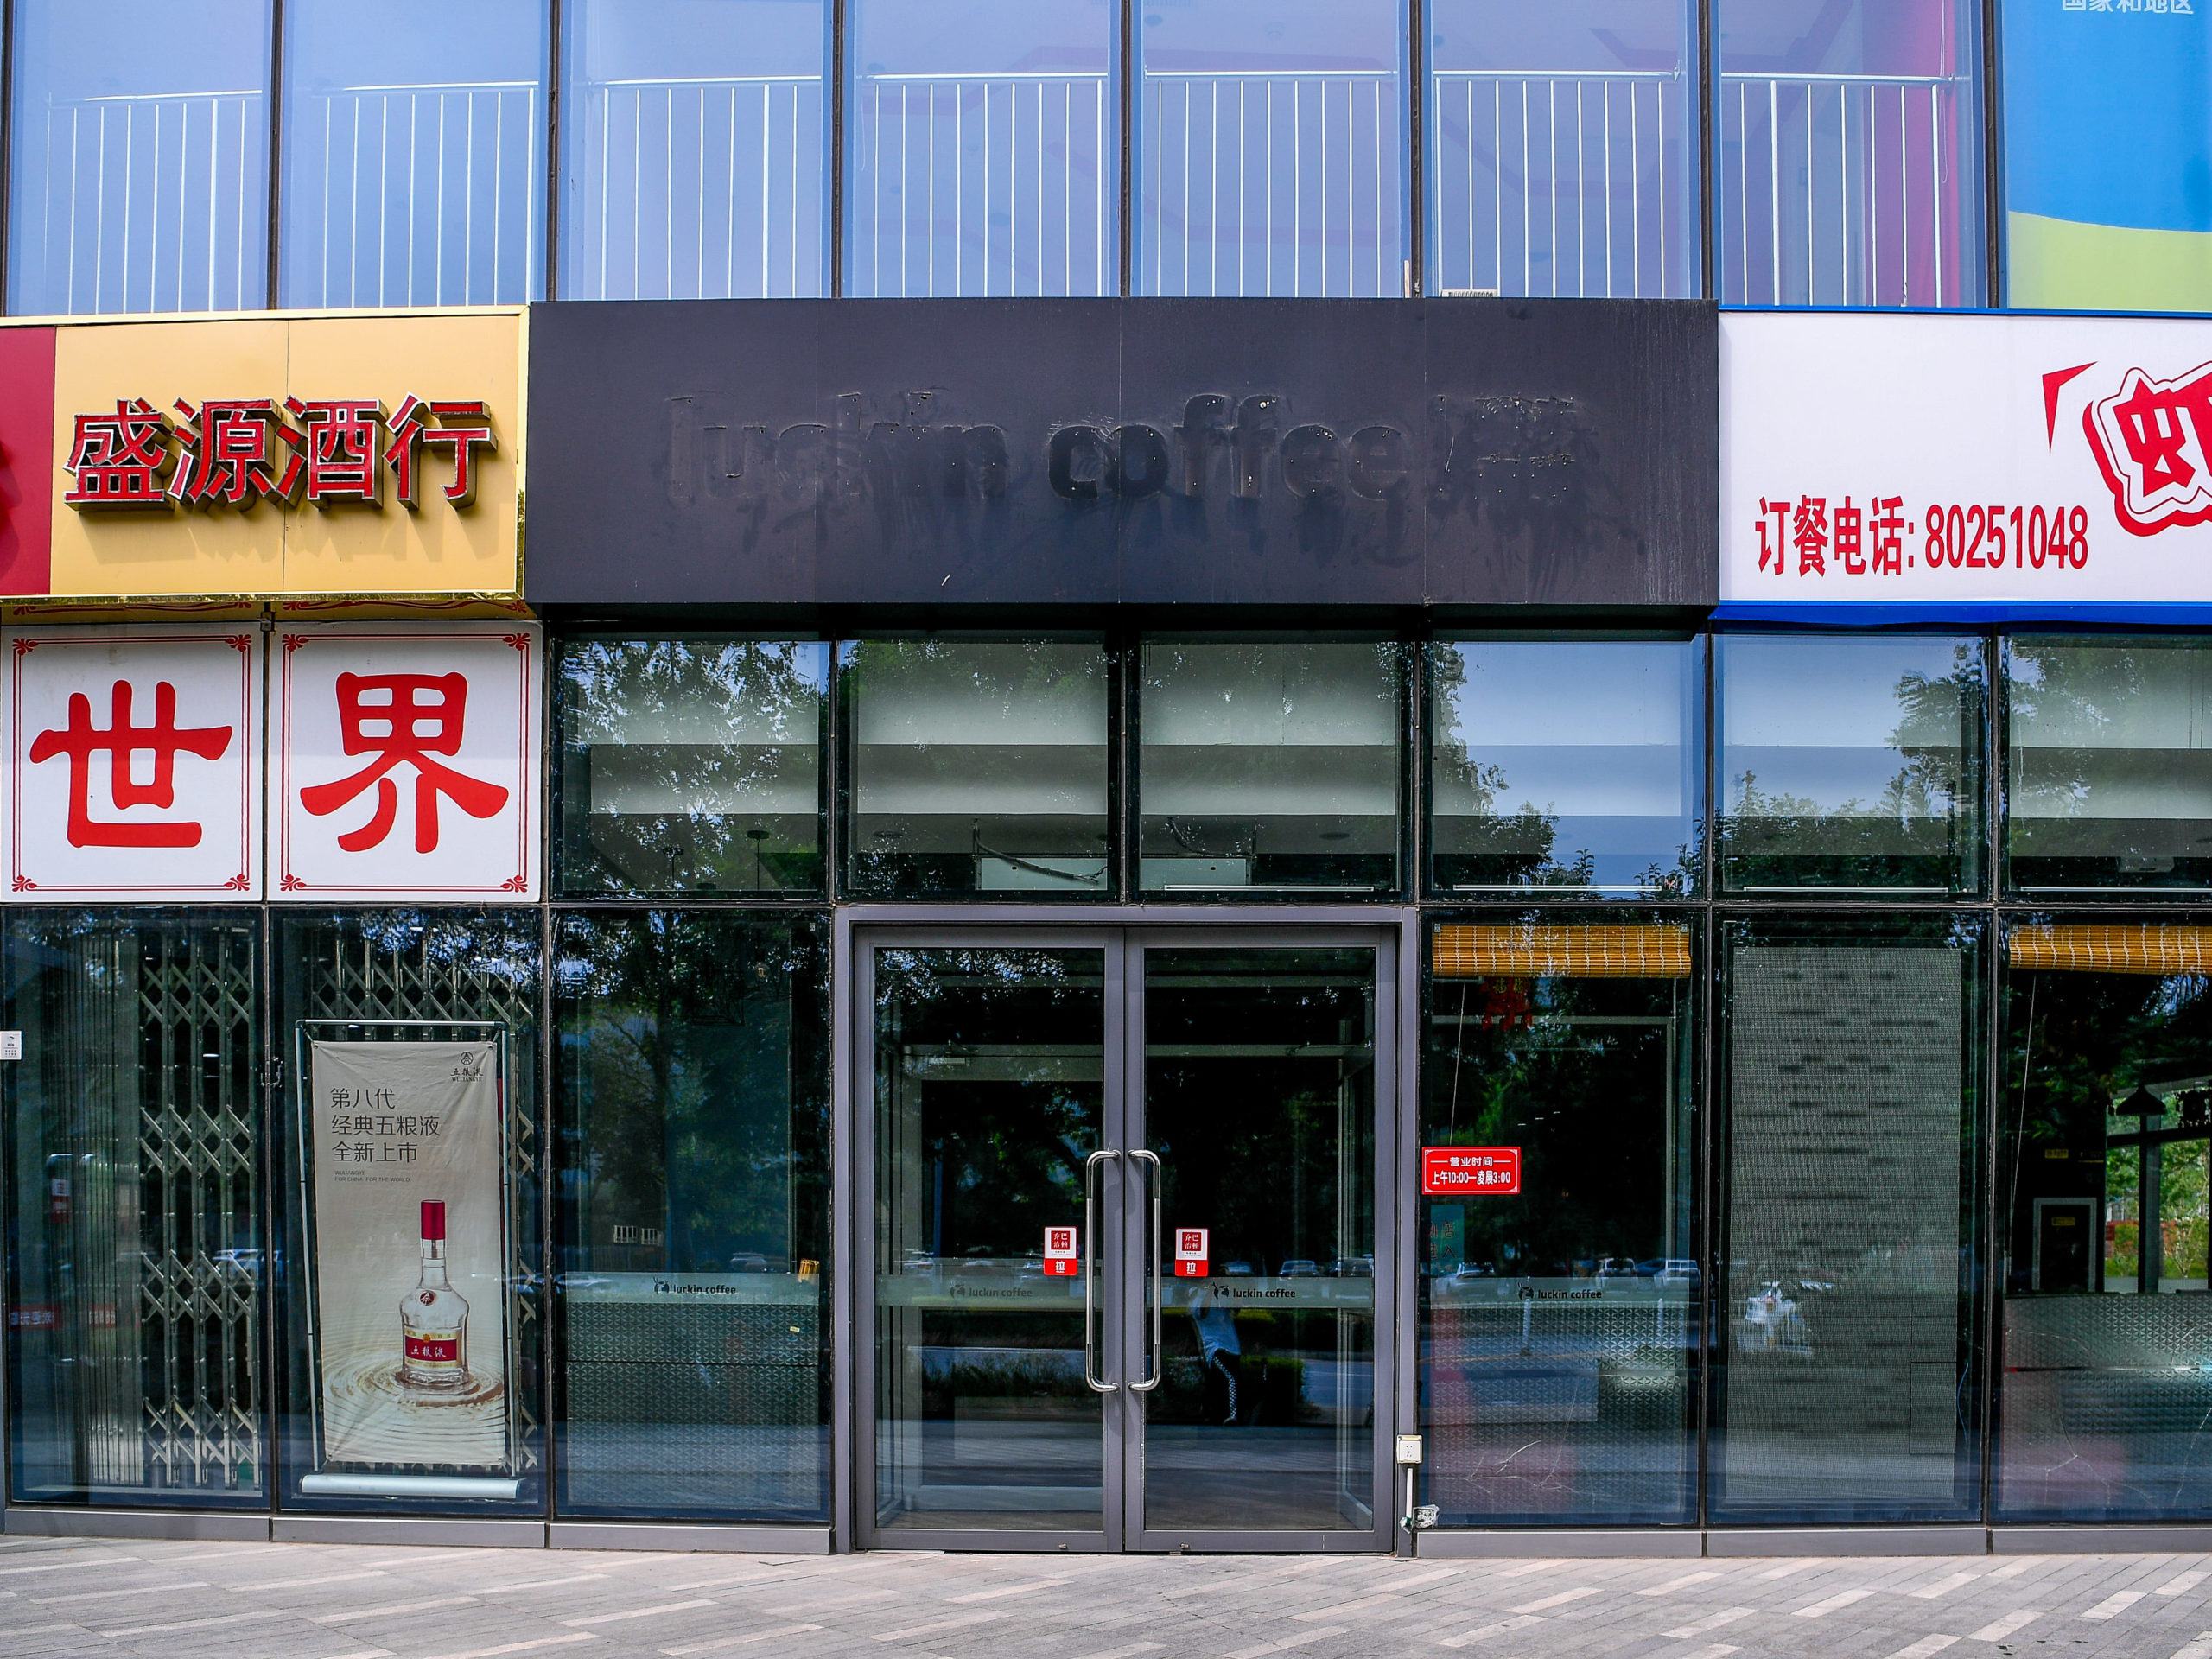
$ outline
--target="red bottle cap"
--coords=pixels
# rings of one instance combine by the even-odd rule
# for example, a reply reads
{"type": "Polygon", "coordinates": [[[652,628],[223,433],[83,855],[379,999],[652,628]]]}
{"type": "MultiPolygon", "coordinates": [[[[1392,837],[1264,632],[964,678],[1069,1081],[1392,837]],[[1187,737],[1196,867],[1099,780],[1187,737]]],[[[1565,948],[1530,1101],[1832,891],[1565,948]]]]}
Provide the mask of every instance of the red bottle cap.
{"type": "Polygon", "coordinates": [[[421,1236],[427,1241],[443,1241],[446,1236],[446,1204],[442,1201],[423,1201],[421,1214],[421,1236]]]}

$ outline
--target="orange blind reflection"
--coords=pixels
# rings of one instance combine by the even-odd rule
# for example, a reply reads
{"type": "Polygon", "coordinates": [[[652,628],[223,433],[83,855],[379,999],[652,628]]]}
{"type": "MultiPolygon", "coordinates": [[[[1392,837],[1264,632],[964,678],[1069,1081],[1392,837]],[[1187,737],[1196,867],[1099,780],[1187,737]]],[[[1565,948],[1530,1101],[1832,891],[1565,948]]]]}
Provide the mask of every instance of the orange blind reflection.
{"type": "Polygon", "coordinates": [[[1672,926],[1448,925],[1438,926],[1433,938],[1433,971],[1437,976],[1682,978],[1692,973],[1688,930],[1672,926]]]}
{"type": "Polygon", "coordinates": [[[2008,961],[2013,969],[2169,976],[2212,972],[2212,927],[2143,925],[2113,925],[2030,926],[2013,929],[2008,938],[2008,961]]]}

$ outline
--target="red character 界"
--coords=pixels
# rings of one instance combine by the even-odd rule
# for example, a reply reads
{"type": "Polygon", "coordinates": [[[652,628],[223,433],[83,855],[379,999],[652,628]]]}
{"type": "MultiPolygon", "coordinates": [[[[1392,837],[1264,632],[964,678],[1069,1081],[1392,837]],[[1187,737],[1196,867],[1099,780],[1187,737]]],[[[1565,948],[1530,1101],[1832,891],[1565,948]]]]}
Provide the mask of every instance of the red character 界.
{"type": "Polygon", "coordinates": [[[415,848],[420,853],[434,852],[439,842],[438,796],[448,796],[465,812],[479,819],[492,817],[505,806],[510,792],[505,787],[467,776],[432,757],[456,755],[462,740],[468,681],[465,674],[392,674],[375,676],[339,675],[336,683],[344,752],[348,755],[375,754],[378,759],[347,778],[301,790],[302,807],[316,817],[335,812],[373,785],[377,791],[377,808],[367,823],[337,838],[340,849],[360,852],[381,843],[397,820],[398,786],[386,774],[404,762],[415,766],[415,848]]]}

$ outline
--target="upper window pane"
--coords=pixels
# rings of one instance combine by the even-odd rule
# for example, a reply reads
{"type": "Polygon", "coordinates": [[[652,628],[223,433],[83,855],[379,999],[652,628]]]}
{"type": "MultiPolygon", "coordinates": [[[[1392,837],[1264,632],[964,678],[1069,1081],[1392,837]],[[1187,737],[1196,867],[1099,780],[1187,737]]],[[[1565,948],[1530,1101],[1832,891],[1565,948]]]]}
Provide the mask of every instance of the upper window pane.
{"type": "Polygon", "coordinates": [[[1718,290],[1723,304],[1974,308],[1985,303],[1980,14],[1976,0],[1718,0],[1716,16],[1721,71],[1713,122],[1719,174],[1714,210],[1718,290]]]}
{"type": "Polygon", "coordinates": [[[558,691],[563,762],[560,812],[561,888],[567,893],[818,892],[823,887],[819,752],[829,646],[820,644],[709,639],[571,640],[562,646],[558,691]]]}
{"type": "Polygon", "coordinates": [[[2202,890],[2212,887],[2212,651],[2192,640],[2015,639],[2007,646],[2008,746],[2007,833],[2008,886],[2051,896],[2133,888],[2202,890]]]}
{"type": "Polygon", "coordinates": [[[1405,14],[1401,0],[1147,0],[1137,8],[1142,82],[1137,116],[1135,189],[1142,200],[1134,278],[1137,293],[1183,296],[1398,296],[1405,286],[1405,14]]]}
{"type": "Polygon", "coordinates": [[[817,296],[823,292],[826,36],[822,0],[572,0],[563,13],[564,93],[561,289],[563,298],[635,299],[817,296]]]}
{"type": "Polygon", "coordinates": [[[1694,10],[1686,0],[1559,0],[1537,7],[1516,0],[1433,0],[1427,12],[1429,37],[1430,283],[1434,292],[1584,297],[1669,297],[1696,295],[1700,288],[1694,10]]]}
{"type": "Polygon", "coordinates": [[[1432,885],[1440,891],[1467,894],[1552,888],[1616,895],[1682,896],[1695,890],[1700,799],[1701,652],[1695,641],[1438,642],[1432,649],[1432,885]]]}
{"type": "Polygon", "coordinates": [[[1719,836],[1723,889],[1752,893],[1813,888],[1940,894],[1974,891],[1980,880],[1982,645],[1973,638],[1856,636],[1724,636],[1717,640],[1719,836]]]}
{"type": "Polygon", "coordinates": [[[1144,645],[1140,719],[1141,885],[1148,891],[1391,893],[1399,887],[1400,734],[1404,652],[1394,643],[1274,644],[1152,642],[1144,645]]]}
{"type": "Polygon", "coordinates": [[[2075,3],[2073,0],[2016,0],[2001,7],[2005,303],[2022,308],[2202,312],[2207,306],[2206,272],[2212,264],[2212,126],[2203,117],[2212,90],[2212,10],[2201,3],[2075,3]]]}
{"type": "Polygon", "coordinates": [[[1109,658],[1095,643],[933,641],[861,641],[841,648],[849,702],[848,889],[855,896],[1020,892],[1058,899],[1110,893],[1108,791],[1109,658]]]}
{"type": "Polygon", "coordinates": [[[285,12],[285,139],[278,302],[288,307],[381,308],[521,303],[541,296],[543,264],[545,9],[533,0],[478,0],[464,9],[429,0],[388,0],[371,7],[330,0],[289,0],[285,12]]]}
{"type": "Polygon", "coordinates": [[[9,308],[17,315],[238,310],[266,304],[269,10],[267,0],[213,0],[182,17],[174,7],[138,0],[95,6],[56,0],[20,0],[16,9],[9,308]]]}
{"type": "Polygon", "coordinates": [[[853,0],[846,292],[861,296],[1099,296],[1118,291],[1119,119],[1115,76],[1120,11],[1106,0],[853,0]]]}

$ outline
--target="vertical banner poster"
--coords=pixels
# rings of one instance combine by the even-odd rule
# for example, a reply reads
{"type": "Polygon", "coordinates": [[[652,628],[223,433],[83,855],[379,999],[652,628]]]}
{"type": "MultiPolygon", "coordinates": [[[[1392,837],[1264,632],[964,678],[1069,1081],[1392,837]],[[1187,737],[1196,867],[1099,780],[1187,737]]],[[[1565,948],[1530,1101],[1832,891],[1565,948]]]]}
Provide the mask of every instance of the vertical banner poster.
{"type": "Polygon", "coordinates": [[[10,630],[7,635],[5,824],[8,899],[16,902],[254,900],[261,897],[262,638],[257,626],[204,626],[10,630]]]}
{"type": "Polygon", "coordinates": [[[530,901],[537,894],[542,637],[534,624],[395,624],[283,628],[270,671],[277,677],[272,811],[276,868],[271,874],[272,898],[311,903],[338,898],[530,901]]]}
{"type": "Polygon", "coordinates": [[[321,1463],[391,1464],[509,1471],[512,1464],[507,1391],[506,1221],[499,1044],[494,1041],[315,1041],[310,1046],[305,1144],[312,1150],[315,1367],[321,1463]]]}

